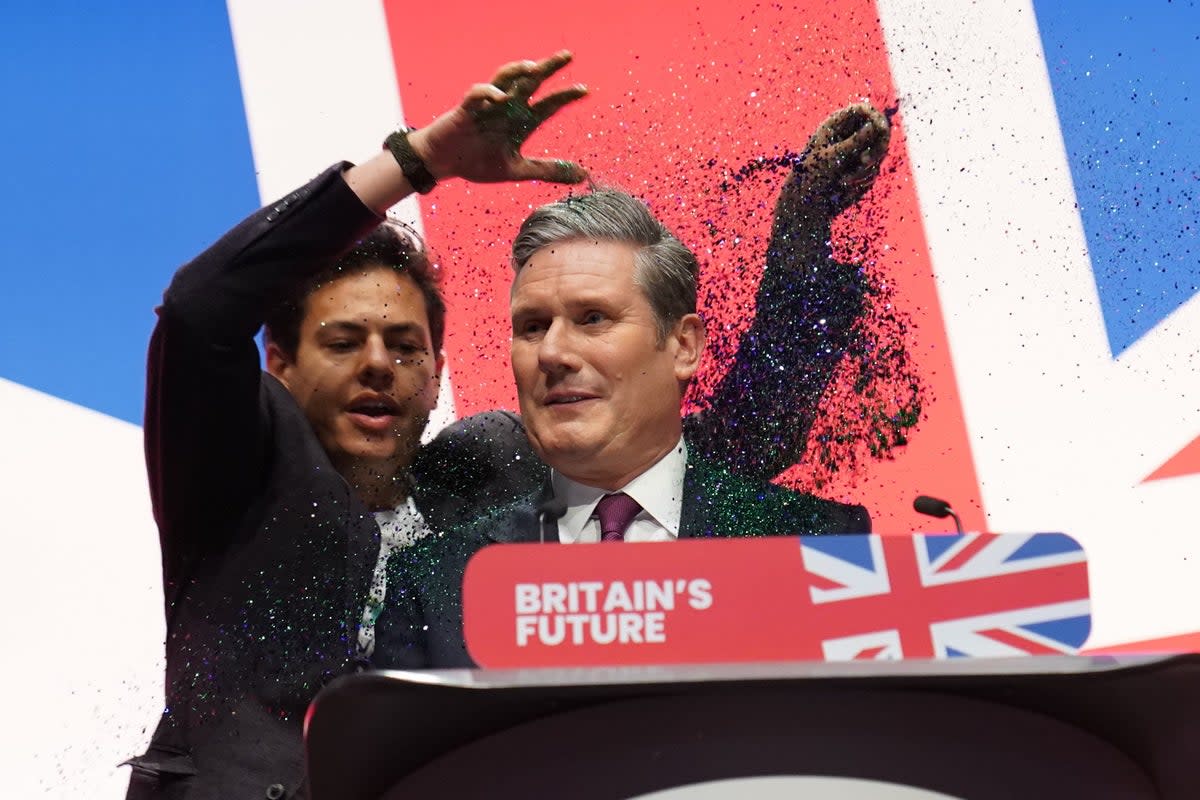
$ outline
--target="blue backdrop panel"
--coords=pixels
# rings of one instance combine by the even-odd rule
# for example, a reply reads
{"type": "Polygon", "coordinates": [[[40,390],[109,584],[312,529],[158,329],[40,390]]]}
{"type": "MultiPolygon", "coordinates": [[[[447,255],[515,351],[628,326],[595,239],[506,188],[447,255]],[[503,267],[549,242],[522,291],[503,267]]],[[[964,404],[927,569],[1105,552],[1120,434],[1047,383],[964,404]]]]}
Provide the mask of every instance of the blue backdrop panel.
{"type": "Polygon", "coordinates": [[[259,203],[228,17],[223,3],[164,4],[141,0],[112,4],[31,1],[6,3],[0,43],[0,95],[5,107],[5,124],[0,127],[5,235],[0,238],[0,376],[129,421],[141,422],[145,347],[161,293],[174,269],[259,203]]]}
{"type": "Polygon", "coordinates": [[[1112,354],[1116,357],[1200,290],[1200,116],[1194,112],[1200,97],[1200,7],[1194,0],[1178,2],[1084,2],[1080,0],[1035,0],[1035,8],[1112,354]]]}

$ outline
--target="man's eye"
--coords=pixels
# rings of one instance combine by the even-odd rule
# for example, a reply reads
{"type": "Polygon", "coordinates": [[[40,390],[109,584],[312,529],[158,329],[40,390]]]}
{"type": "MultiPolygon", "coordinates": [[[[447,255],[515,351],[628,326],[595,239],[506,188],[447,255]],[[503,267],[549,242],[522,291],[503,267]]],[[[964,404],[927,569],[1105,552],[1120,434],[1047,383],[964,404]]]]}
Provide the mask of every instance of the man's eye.
{"type": "Polygon", "coordinates": [[[428,350],[424,347],[420,345],[408,344],[401,344],[392,347],[392,351],[394,359],[397,364],[415,364],[423,362],[428,354],[428,350]]]}
{"type": "Polygon", "coordinates": [[[546,327],[541,321],[526,321],[518,325],[517,333],[522,336],[535,336],[544,333],[546,327]]]}
{"type": "Polygon", "coordinates": [[[591,325],[600,323],[606,320],[607,316],[603,313],[598,311],[591,311],[584,315],[583,320],[583,324],[591,325]]]}
{"type": "Polygon", "coordinates": [[[327,348],[335,352],[349,352],[355,347],[355,343],[349,340],[334,340],[326,344],[327,348]]]}

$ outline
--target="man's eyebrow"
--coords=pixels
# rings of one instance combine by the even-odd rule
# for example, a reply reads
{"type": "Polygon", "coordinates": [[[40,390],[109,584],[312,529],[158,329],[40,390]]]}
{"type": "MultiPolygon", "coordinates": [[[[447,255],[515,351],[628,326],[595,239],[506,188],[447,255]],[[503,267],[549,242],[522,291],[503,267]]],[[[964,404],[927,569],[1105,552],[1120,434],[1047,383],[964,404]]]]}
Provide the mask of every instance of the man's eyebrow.
{"type": "Polygon", "coordinates": [[[527,303],[513,305],[510,309],[510,318],[515,319],[522,318],[547,313],[539,305],[527,303]]]}
{"type": "MultiPolygon", "coordinates": [[[[576,311],[582,308],[598,307],[603,308],[611,307],[614,303],[612,296],[599,290],[590,290],[586,292],[581,292],[565,300],[559,301],[570,311],[576,311]]],[[[510,315],[514,318],[522,315],[539,314],[545,313],[549,314],[554,312],[546,311],[542,303],[534,302],[513,305],[510,310],[510,315]]]]}
{"type": "Polygon", "coordinates": [[[420,324],[415,322],[399,322],[386,325],[383,329],[385,333],[404,333],[413,332],[423,334],[426,332],[426,328],[420,324]]]}
{"type": "MultiPolygon", "coordinates": [[[[361,334],[367,330],[367,325],[350,320],[335,320],[322,321],[318,330],[361,334]]],[[[396,322],[384,326],[383,330],[384,334],[405,333],[413,332],[424,334],[426,329],[417,322],[396,322]]]]}
{"type": "Polygon", "coordinates": [[[319,323],[318,331],[329,331],[355,333],[366,331],[366,326],[362,324],[347,320],[324,320],[319,323]]]}

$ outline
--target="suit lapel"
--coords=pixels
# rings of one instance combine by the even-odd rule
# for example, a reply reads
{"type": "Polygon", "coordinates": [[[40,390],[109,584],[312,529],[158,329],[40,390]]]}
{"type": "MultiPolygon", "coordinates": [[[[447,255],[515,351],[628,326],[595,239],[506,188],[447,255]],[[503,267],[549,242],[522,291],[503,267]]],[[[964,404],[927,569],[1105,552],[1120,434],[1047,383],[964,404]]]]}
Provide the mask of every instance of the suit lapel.
{"type": "Polygon", "coordinates": [[[708,507],[710,492],[709,482],[703,464],[696,461],[690,447],[684,476],[679,535],[679,539],[699,537],[706,528],[707,516],[705,512],[708,507]]]}
{"type": "Polygon", "coordinates": [[[346,608],[347,629],[351,634],[351,642],[357,642],[358,629],[367,601],[376,564],[380,556],[381,534],[373,514],[350,490],[347,505],[347,517],[345,529],[347,533],[345,566],[346,608]]]}

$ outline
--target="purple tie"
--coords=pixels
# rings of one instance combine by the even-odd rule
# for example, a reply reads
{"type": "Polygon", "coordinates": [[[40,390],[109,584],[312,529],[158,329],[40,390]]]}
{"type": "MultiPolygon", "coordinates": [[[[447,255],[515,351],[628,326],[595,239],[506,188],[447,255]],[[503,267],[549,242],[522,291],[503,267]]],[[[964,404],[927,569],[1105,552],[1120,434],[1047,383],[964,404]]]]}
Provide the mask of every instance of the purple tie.
{"type": "Polygon", "coordinates": [[[631,497],[623,493],[605,495],[596,506],[596,512],[599,519],[602,534],[601,541],[623,541],[625,532],[632,521],[642,509],[639,503],[631,497]]]}

